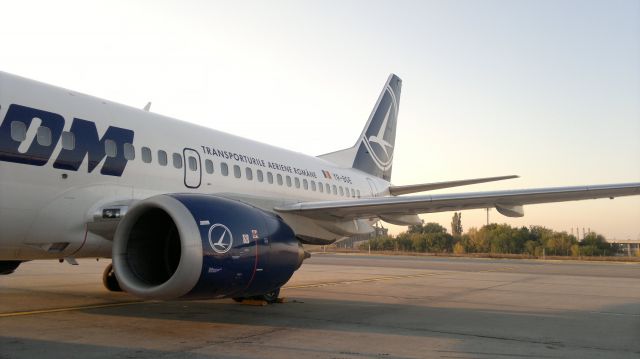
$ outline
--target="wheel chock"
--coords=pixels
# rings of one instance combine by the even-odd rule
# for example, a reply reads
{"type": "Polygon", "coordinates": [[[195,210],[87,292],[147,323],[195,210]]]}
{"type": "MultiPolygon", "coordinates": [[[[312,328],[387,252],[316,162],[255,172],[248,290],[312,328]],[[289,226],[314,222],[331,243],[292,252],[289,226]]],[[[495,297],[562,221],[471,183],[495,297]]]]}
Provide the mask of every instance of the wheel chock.
{"type": "Polygon", "coordinates": [[[251,299],[244,299],[241,303],[241,304],[253,306],[264,306],[268,304],[267,302],[263,300],[251,299]]]}

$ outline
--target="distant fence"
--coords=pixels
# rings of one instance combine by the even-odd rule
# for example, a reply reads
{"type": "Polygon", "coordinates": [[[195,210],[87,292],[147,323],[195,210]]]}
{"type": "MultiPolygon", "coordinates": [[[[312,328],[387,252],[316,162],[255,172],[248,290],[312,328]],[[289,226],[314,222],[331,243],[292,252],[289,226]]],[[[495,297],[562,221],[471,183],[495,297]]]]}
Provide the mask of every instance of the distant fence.
{"type": "Polygon", "coordinates": [[[402,251],[387,251],[383,250],[377,251],[372,251],[357,249],[328,247],[324,248],[319,248],[311,250],[312,253],[339,253],[364,254],[389,255],[412,256],[441,257],[485,258],[522,259],[568,260],[594,261],[609,262],[629,262],[640,263],[640,257],[616,256],[537,256],[526,254],[510,254],[488,253],[467,253],[463,254],[445,253],[430,253],[402,251]]]}

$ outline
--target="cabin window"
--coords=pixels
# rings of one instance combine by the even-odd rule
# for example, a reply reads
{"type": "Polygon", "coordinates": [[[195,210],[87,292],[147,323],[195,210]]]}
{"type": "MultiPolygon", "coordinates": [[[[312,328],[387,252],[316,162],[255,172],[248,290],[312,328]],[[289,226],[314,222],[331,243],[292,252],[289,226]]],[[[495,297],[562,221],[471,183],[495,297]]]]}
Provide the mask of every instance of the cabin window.
{"type": "Polygon", "coordinates": [[[282,186],[283,184],[283,179],[281,174],[277,174],[277,181],[278,185],[282,186]]]}
{"type": "Polygon", "coordinates": [[[21,142],[25,140],[26,139],[26,135],[27,129],[25,123],[18,121],[13,121],[11,124],[11,137],[14,141],[21,142]]]}
{"type": "Polygon", "coordinates": [[[292,182],[291,177],[287,175],[286,178],[286,183],[288,187],[291,187],[292,186],[292,182]]]}
{"type": "Polygon", "coordinates": [[[294,178],[295,186],[296,188],[300,188],[300,179],[297,177],[294,178]]]}
{"type": "Polygon", "coordinates": [[[241,170],[240,166],[236,165],[233,166],[234,172],[234,177],[237,178],[241,178],[241,170]]]}
{"type": "Polygon", "coordinates": [[[173,161],[173,166],[177,169],[181,169],[183,165],[182,158],[182,156],[178,153],[173,153],[172,159],[173,161]]]}
{"type": "Polygon", "coordinates": [[[311,183],[311,189],[312,191],[316,191],[317,187],[316,189],[316,182],[312,180],[311,183]]]}
{"type": "MultiPolygon", "coordinates": [[[[330,186],[327,182],[327,184],[325,184],[325,189],[327,194],[330,194],[331,192],[330,186]]],[[[335,189],[335,186],[334,187],[335,189]]]]}
{"type": "Polygon", "coordinates": [[[337,195],[337,187],[338,186],[334,185],[332,187],[332,193],[335,195],[337,195]]]}
{"type": "MultiPolygon", "coordinates": [[[[150,148],[146,147],[142,147],[141,150],[141,154],[142,160],[144,163],[148,163],[152,162],[152,154],[150,148]]],[[[174,166],[175,164],[175,155],[177,154],[174,154],[174,166]]],[[[180,167],[175,167],[177,168],[181,168],[181,164],[180,167]]]]}
{"type": "Polygon", "coordinates": [[[246,166],[245,172],[245,176],[247,180],[253,180],[253,173],[251,168],[247,167],[246,166]]]}
{"type": "Polygon", "coordinates": [[[64,131],[66,132],[63,132],[61,138],[62,148],[66,150],[73,150],[75,147],[75,136],[73,133],[64,131]]]}
{"type": "Polygon", "coordinates": [[[357,198],[361,198],[360,190],[357,190],[356,193],[357,194],[357,198]]]}
{"type": "Polygon", "coordinates": [[[324,186],[322,182],[318,182],[318,188],[319,192],[323,193],[324,191],[324,186]]]}
{"type": "Polygon", "coordinates": [[[224,162],[222,162],[220,166],[221,166],[221,172],[223,176],[228,176],[229,172],[229,170],[228,165],[224,162]]]}
{"type": "Polygon", "coordinates": [[[267,176],[268,182],[269,184],[273,184],[274,182],[273,174],[271,172],[267,172],[267,176]]]}
{"type": "Polygon", "coordinates": [[[157,152],[158,156],[158,161],[161,166],[166,166],[168,162],[167,158],[167,154],[165,151],[161,150],[160,150],[157,152]]]}
{"type": "Polygon", "coordinates": [[[130,143],[125,143],[123,146],[123,150],[124,156],[126,160],[134,160],[135,158],[135,153],[134,146],[130,143]]]}
{"type": "Polygon", "coordinates": [[[339,189],[340,196],[344,196],[344,191],[342,186],[340,186],[339,189]]]}
{"type": "Polygon", "coordinates": [[[117,155],[117,147],[115,141],[108,139],[106,140],[105,141],[105,150],[106,156],[111,157],[116,157],[117,155]]]}
{"type": "Polygon", "coordinates": [[[351,197],[354,198],[356,197],[354,189],[349,190],[351,191],[351,197]]]}
{"type": "Polygon", "coordinates": [[[189,169],[192,171],[197,171],[198,169],[198,162],[196,158],[192,156],[190,156],[189,158],[188,156],[188,161],[189,169]]]}
{"type": "Polygon", "coordinates": [[[205,167],[206,171],[208,174],[212,174],[214,172],[214,168],[213,163],[210,159],[206,159],[205,162],[205,167]]]}
{"type": "Polygon", "coordinates": [[[257,170],[257,178],[259,182],[263,182],[264,180],[264,176],[262,170],[257,170]]]}
{"type": "Polygon", "coordinates": [[[303,179],[303,187],[306,191],[307,190],[309,189],[309,184],[307,179],[303,179]]]}
{"type": "Polygon", "coordinates": [[[51,139],[51,130],[47,127],[43,126],[39,126],[37,130],[37,142],[39,145],[47,147],[51,145],[52,140],[51,139]]]}

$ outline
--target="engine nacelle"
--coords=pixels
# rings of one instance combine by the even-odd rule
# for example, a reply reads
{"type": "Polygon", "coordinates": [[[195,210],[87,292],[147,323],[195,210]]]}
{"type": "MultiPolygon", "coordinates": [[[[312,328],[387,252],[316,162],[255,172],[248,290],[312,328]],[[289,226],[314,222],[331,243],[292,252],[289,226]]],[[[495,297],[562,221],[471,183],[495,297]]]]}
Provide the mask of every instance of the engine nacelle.
{"type": "Polygon", "coordinates": [[[304,258],[304,251],[290,227],[277,216],[244,203],[213,195],[191,194],[171,194],[152,197],[138,203],[131,208],[119,224],[114,238],[113,253],[113,265],[118,282],[124,290],[137,296],[154,299],[246,297],[268,293],[284,285],[301,264],[304,258]]]}

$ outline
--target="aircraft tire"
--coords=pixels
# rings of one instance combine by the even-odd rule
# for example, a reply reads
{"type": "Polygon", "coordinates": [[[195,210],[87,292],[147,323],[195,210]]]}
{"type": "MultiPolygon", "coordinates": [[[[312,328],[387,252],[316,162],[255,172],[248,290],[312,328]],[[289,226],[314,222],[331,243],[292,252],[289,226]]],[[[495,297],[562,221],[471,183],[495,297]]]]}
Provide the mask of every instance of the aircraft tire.
{"type": "Polygon", "coordinates": [[[263,300],[270,304],[276,303],[278,299],[280,291],[280,288],[278,288],[273,291],[262,295],[256,296],[255,299],[263,300]]]}

